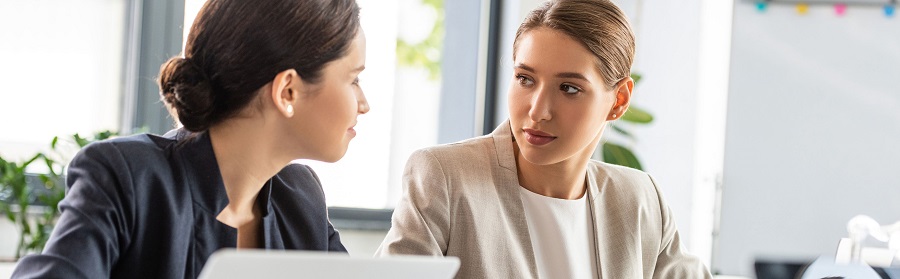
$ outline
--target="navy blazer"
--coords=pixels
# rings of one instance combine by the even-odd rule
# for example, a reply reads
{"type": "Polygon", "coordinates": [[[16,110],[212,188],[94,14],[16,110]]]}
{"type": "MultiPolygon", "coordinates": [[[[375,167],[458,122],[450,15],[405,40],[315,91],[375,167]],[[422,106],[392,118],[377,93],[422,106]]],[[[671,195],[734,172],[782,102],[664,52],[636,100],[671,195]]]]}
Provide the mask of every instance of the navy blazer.
{"type": "MultiPolygon", "coordinates": [[[[12,278],[196,278],[210,255],[220,248],[237,246],[237,230],[215,219],[229,202],[208,134],[176,130],[164,136],[139,135],[98,142],[85,147],[72,161],[68,169],[66,198],[59,204],[61,216],[42,254],[23,257],[16,267],[12,278]]],[[[323,191],[317,176],[307,165],[291,164],[270,179],[258,194],[256,204],[264,214],[259,238],[265,249],[284,249],[338,251],[346,252],[338,233],[329,222],[323,191]]]]}

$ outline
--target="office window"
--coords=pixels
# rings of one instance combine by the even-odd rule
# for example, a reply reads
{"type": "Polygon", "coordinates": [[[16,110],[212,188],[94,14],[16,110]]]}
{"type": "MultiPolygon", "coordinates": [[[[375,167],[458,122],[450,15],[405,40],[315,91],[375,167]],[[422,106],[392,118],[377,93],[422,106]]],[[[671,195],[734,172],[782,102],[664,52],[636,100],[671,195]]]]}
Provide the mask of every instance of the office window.
{"type": "Polygon", "coordinates": [[[0,70],[0,116],[3,120],[0,135],[0,156],[13,160],[22,160],[36,152],[47,150],[54,136],[63,136],[75,133],[89,134],[101,130],[119,130],[120,117],[126,18],[126,1],[94,0],[0,0],[0,51],[2,66],[0,70]]]}
{"type": "MultiPolygon", "coordinates": [[[[357,137],[352,141],[345,157],[335,164],[306,160],[297,161],[311,166],[318,174],[322,182],[329,206],[372,208],[394,207],[399,197],[400,177],[407,158],[414,150],[437,143],[438,119],[438,106],[440,87],[440,45],[442,38],[443,1],[425,0],[356,0],[361,9],[361,24],[367,38],[366,70],[360,75],[360,82],[371,108],[370,112],[358,118],[357,137]]],[[[203,0],[187,0],[185,4],[185,26],[189,26],[204,2],[203,0]]]]}
{"type": "Polygon", "coordinates": [[[329,206],[339,206],[373,208],[394,207],[399,196],[402,171],[407,158],[414,150],[437,143],[438,125],[438,102],[440,98],[439,68],[441,31],[442,1],[402,0],[358,0],[361,10],[361,24],[367,38],[367,69],[360,76],[362,86],[372,110],[359,118],[358,135],[351,143],[347,153],[341,161],[332,164],[310,161],[301,162],[311,165],[321,178],[329,206]]]}

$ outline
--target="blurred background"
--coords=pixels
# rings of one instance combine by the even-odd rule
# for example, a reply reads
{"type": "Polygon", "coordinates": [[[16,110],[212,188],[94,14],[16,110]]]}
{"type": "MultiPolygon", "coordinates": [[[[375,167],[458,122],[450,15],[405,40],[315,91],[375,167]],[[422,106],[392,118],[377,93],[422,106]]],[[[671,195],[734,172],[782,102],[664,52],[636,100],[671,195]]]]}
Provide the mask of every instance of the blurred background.
{"type": "MultiPolygon", "coordinates": [[[[866,214],[885,225],[900,221],[900,20],[894,13],[895,0],[802,1],[686,0],[615,0],[629,16],[638,41],[634,72],[640,75],[632,103],[640,114],[614,124],[604,139],[622,149],[597,150],[596,159],[609,159],[619,152],[631,156],[657,180],[673,212],[686,248],[703,259],[715,274],[754,277],[755,261],[808,262],[822,255],[834,255],[839,239],[847,236],[847,220],[858,214],[866,214]]],[[[27,162],[37,153],[52,154],[52,164],[41,160],[22,169],[30,186],[18,191],[8,180],[0,192],[7,218],[0,220],[0,258],[14,259],[22,245],[47,237],[24,231],[22,219],[38,218],[53,201],[37,197],[57,185],[39,175],[59,172],[81,143],[71,135],[90,140],[99,132],[109,131],[122,135],[145,132],[163,133],[175,126],[159,99],[155,81],[161,63],[181,52],[186,34],[204,0],[1,0],[0,7],[0,156],[5,164],[27,162]]],[[[358,120],[357,135],[343,160],[332,164],[307,161],[321,177],[333,220],[353,256],[372,256],[390,225],[390,212],[400,197],[402,169],[409,154],[419,148],[486,134],[507,118],[506,90],[512,77],[511,49],[514,33],[525,14],[543,1],[537,0],[358,0],[367,41],[367,70],[359,77],[372,109],[358,120]]]]}

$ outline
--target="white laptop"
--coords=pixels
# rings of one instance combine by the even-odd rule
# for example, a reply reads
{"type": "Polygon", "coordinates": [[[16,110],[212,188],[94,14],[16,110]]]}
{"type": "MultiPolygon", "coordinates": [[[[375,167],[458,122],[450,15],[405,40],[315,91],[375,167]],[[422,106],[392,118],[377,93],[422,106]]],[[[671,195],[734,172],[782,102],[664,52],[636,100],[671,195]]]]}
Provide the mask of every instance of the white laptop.
{"type": "Polygon", "coordinates": [[[423,278],[450,279],[454,277],[460,265],[459,259],[455,257],[401,256],[385,258],[367,258],[351,257],[346,254],[304,251],[249,250],[222,249],[211,255],[200,274],[199,279],[265,278],[333,278],[337,279],[366,278],[416,279],[423,278]]]}

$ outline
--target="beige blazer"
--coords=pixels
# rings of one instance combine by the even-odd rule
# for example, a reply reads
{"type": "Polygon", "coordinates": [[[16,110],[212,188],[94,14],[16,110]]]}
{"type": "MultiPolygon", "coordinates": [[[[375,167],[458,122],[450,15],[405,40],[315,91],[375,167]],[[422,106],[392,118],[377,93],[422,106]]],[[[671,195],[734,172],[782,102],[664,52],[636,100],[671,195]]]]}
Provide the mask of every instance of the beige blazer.
{"type": "MultiPolygon", "coordinates": [[[[437,146],[419,150],[410,156],[403,175],[404,194],[393,214],[391,228],[376,255],[381,256],[402,254],[458,256],[462,263],[456,278],[537,278],[535,257],[520,195],[510,127],[507,120],[491,134],[451,144],[437,146]]],[[[593,160],[588,163],[587,175],[589,205],[592,211],[596,247],[597,271],[601,278],[711,278],[707,268],[695,257],[687,254],[682,247],[673,217],[653,179],[646,173],[629,168],[612,165],[593,160]]]]}

